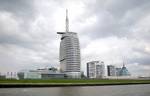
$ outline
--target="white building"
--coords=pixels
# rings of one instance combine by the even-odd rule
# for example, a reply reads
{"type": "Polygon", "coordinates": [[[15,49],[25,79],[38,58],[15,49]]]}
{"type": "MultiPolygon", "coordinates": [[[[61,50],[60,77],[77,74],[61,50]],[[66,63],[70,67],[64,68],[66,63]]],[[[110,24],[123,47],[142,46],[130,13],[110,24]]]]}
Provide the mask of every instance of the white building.
{"type": "Polygon", "coordinates": [[[87,65],[87,77],[90,78],[103,78],[105,73],[105,69],[104,62],[102,61],[90,61],[92,62],[88,62],[87,65]]]}
{"type": "Polygon", "coordinates": [[[67,10],[66,13],[66,32],[57,32],[57,34],[61,34],[60,50],[59,58],[60,64],[60,68],[61,72],[65,72],[63,73],[67,74],[68,77],[73,78],[79,78],[81,77],[80,64],[80,51],[79,40],[77,34],[78,33],[73,32],[69,32],[69,22],[67,14],[67,10]]]}
{"type": "Polygon", "coordinates": [[[31,70],[28,72],[24,73],[24,79],[41,79],[41,73],[39,72],[33,71],[35,70],[31,70]]]}
{"type": "Polygon", "coordinates": [[[45,79],[60,78],[65,78],[65,74],[63,73],[61,73],[56,70],[54,69],[56,68],[51,67],[53,68],[45,69],[40,69],[34,70],[30,70],[23,72],[18,72],[17,74],[20,80],[21,79],[45,79]]]}

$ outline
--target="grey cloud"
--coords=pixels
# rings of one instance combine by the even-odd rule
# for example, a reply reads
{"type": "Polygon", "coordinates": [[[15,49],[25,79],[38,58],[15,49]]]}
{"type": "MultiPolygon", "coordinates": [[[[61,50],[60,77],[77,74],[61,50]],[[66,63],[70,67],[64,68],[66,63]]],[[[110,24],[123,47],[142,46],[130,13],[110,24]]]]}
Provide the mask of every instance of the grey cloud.
{"type": "Polygon", "coordinates": [[[129,63],[132,64],[136,63],[140,65],[145,65],[150,67],[150,60],[148,55],[147,57],[143,57],[139,58],[136,57],[128,60],[129,63]]]}
{"type": "Polygon", "coordinates": [[[139,47],[135,46],[132,48],[133,51],[131,55],[134,54],[138,54],[133,56],[135,57],[133,57],[131,59],[129,55],[128,60],[129,64],[133,64],[136,63],[140,65],[145,65],[150,66],[150,58],[149,60],[150,56],[150,53],[149,53],[145,51],[145,47],[143,46],[139,47]]]}
{"type": "MultiPolygon", "coordinates": [[[[33,2],[33,0],[1,0],[0,3],[0,16],[3,18],[0,18],[1,22],[0,23],[0,44],[11,44],[26,48],[33,49],[38,49],[35,47],[39,46],[44,45],[42,44],[48,41],[52,42],[51,41],[50,38],[55,37],[50,35],[53,35],[49,33],[53,30],[54,29],[47,29],[46,30],[47,26],[45,27],[46,24],[40,21],[37,22],[36,20],[38,19],[38,14],[33,21],[31,19],[34,13],[36,13],[33,2]]],[[[48,25],[51,26],[51,25],[52,24],[48,25]]]]}
{"type": "Polygon", "coordinates": [[[30,17],[31,18],[32,17],[34,13],[33,0],[0,0],[0,9],[1,11],[5,11],[15,14],[17,16],[27,18],[25,17],[30,17]]]}
{"type": "Polygon", "coordinates": [[[30,24],[32,20],[30,19],[33,19],[35,14],[36,13],[34,8],[34,4],[33,0],[0,0],[0,13],[5,19],[2,18],[0,24],[0,29],[1,27],[0,34],[0,43],[3,44],[13,44],[24,47],[31,47],[33,42],[33,39],[29,36],[28,32],[31,31],[30,28],[30,24]]]}
{"type": "MultiPolygon", "coordinates": [[[[34,20],[36,15],[36,11],[34,7],[34,0],[0,0],[0,10],[1,14],[2,14],[6,13],[10,15],[10,17],[8,18],[12,19],[16,20],[14,21],[18,23],[18,27],[17,25],[18,29],[16,30],[11,30],[11,32],[9,33],[13,33],[13,31],[20,31],[19,33],[22,34],[21,32],[27,32],[31,30],[29,30],[30,28],[30,23],[34,20]]],[[[12,24],[12,25],[8,23],[10,25],[5,25],[4,28],[7,28],[10,29],[8,28],[15,24],[12,24]]],[[[10,22],[6,20],[5,22],[10,22]]],[[[19,32],[15,32],[17,33],[19,32]]]]}
{"type": "MultiPolygon", "coordinates": [[[[116,0],[112,0],[108,1],[108,2],[106,5],[107,8],[106,9],[110,12],[115,15],[116,18],[120,17],[121,15],[121,17],[125,15],[128,11],[135,10],[137,8],[138,9],[144,6],[146,6],[150,4],[150,1],[148,0],[141,0],[143,1],[139,0],[118,0],[120,1],[116,0]],[[108,4],[108,7],[107,5],[108,4]]],[[[143,11],[145,11],[144,9],[143,11]]]]}
{"type": "MultiPolygon", "coordinates": [[[[0,34],[1,36],[0,36],[0,43],[2,45],[8,44],[9,45],[10,44],[10,45],[16,45],[21,47],[28,48],[32,49],[33,48],[33,45],[32,45],[33,44],[32,41],[27,41],[27,40],[24,40],[25,38],[23,38],[21,39],[21,38],[18,38],[16,37],[17,35],[16,36],[12,36],[12,35],[2,35],[0,34]]],[[[19,35],[18,36],[19,36],[19,35]]]]}
{"type": "MultiPolygon", "coordinates": [[[[133,38],[132,34],[130,33],[133,33],[132,30],[133,29],[135,24],[140,20],[146,17],[149,13],[150,7],[149,8],[150,1],[148,0],[141,1],[133,0],[118,0],[120,1],[114,0],[109,0],[111,1],[106,1],[102,3],[105,5],[101,6],[100,6],[101,1],[98,1],[92,5],[91,6],[93,7],[89,7],[92,9],[87,10],[88,15],[87,19],[93,15],[95,15],[97,16],[97,20],[95,24],[94,24],[88,28],[83,30],[84,31],[83,34],[87,34],[92,37],[95,38],[103,38],[111,36],[124,37],[133,38]],[[91,15],[88,14],[90,13],[91,15]],[[89,12],[90,11],[92,12],[89,12]]],[[[88,9],[88,6],[87,7],[88,9]]],[[[84,18],[83,19],[84,21],[84,18]]]]}

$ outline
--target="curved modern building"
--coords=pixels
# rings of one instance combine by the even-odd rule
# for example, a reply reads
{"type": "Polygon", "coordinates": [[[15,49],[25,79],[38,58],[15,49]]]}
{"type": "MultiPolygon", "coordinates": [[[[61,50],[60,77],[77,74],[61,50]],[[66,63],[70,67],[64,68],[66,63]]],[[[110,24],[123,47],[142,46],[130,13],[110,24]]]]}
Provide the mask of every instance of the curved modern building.
{"type": "Polygon", "coordinates": [[[59,57],[60,64],[60,68],[61,72],[62,72],[66,73],[68,77],[73,78],[79,78],[81,77],[80,66],[80,51],[79,40],[77,34],[78,33],[73,32],[69,32],[69,27],[68,29],[69,25],[68,26],[69,22],[67,14],[67,10],[66,13],[66,32],[57,32],[57,34],[61,34],[60,50],[59,57]]]}
{"type": "Polygon", "coordinates": [[[123,63],[123,66],[120,71],[120,74],[118,75],[123,76],[130,76],[130,74],[128,70],[127,69],[123,63]]]}

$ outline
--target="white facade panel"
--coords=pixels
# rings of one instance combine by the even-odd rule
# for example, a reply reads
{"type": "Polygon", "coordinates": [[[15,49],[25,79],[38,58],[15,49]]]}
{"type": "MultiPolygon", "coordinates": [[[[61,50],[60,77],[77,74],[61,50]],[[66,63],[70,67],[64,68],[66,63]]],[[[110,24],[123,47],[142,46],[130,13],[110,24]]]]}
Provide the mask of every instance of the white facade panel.
{"type": "Polygon", "coordinates": [[[105,73],[105,69],[104,62],[100,61],[91,61],[93,62],[88,62],[87,65],[87,74],[88,78],[103,78],[105,73]]]}
{"type": "Polygon", "coordinates": [[[80,74],[80,49],[78,37],[77,38],[77,33],[73,32],[64,32],[62,35],[60,45],[60,50],[59,59],[61,68],[60,69],[61,71],[67,74],[68,73],[70,77],[70,72],[72,75],[72,77],[77,77],[76,75],[76,73],[80,74]],[[75,74],[73,74],[74,72],[75,74]]]}

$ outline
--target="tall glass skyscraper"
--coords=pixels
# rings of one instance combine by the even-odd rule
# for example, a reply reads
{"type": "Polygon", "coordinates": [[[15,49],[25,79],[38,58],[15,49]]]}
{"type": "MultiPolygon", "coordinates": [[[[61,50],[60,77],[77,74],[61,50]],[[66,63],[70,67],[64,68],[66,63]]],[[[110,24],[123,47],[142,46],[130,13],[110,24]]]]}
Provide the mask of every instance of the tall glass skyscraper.
{"type": "Polygon", "coordinates": [[[61,34],[60,50],[59,57],[60,64],[60,68],[61,72],[62,72],[66,73],[68,77],[73,78],[79,78],[81,77],[80,66],[80,51],[79,40],[77,35],[78,34],[74,32],[70,32],[69,29],[69,24],[68,13],[66,9],[66,32],[57,32],[57,34],[61,34]]]}

